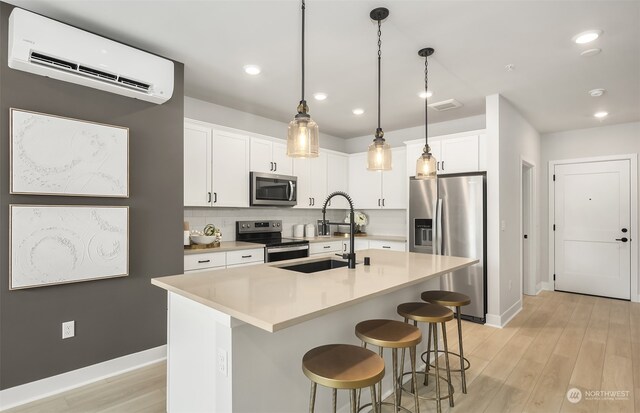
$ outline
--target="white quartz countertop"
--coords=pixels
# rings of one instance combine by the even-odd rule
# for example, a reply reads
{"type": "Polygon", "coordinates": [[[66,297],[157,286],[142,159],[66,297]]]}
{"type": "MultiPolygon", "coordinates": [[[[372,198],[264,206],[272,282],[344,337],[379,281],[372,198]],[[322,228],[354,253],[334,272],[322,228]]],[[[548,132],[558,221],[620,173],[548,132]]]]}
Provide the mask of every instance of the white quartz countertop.
{"type": "MultiPolygon", "coordinates": [[[[354,239],[359,240],[376,240],[387,241],[406,242],[407,240],[405,236],[379,235],[372,235],[368,234],[363,236],[358,236],[354,239]]],[[[324,236],[308,237],[300,238],[292,237],[295,239],[307,240],[311,243],[321,242],[340,241],[349,240],[349,235],[347,234],[343,236],[330,235],[332,236],[324,236]]]]}
{"type": "Polygon", "coordinates": [[[260,248],[264,248],[264,244],[257,243],[253,243],[237,241],[220,241],[220,247],[210,248],[187,249],[183,250],[185,255],[202,253],[221,252],[237,250],[242,250],[260,248]]]}
{"type": "Polygon", "coordinates": [[[155,278],[151,280],[152,284],[222,312],[232,317],[267,331],[274,332],[386,293],[392,292],[476,263],[475,259],[435,255],[370,249],[357,252],[357,269],[340,268],[307,274],[279,268],[297,263],[322,260],[336,257],[332,254],[307,258],[242,267],[155,278]],[[365,266],[361,263],[366,255],[371,258],[371,266],[365,266]]]}

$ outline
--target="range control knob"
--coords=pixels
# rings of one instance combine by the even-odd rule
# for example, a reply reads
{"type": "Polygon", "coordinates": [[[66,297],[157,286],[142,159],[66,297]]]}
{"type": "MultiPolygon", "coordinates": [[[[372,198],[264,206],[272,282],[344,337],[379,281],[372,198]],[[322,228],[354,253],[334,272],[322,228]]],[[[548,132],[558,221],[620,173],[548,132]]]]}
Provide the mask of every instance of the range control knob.
{"type": "Polygon", "coordinates": [[[278,222],[277,227],[280,227],[282,225],[279,223],[278,222]]]}
{"type": "Polygon", "coordinates": [[[245,228],[247,226],[244,224],[242,224],[242,228],[245,228]]]}
{"type": "Polygon", "coordinates": [[[274,223],[271,225],[274,227],[277,225],[274,223]]]}

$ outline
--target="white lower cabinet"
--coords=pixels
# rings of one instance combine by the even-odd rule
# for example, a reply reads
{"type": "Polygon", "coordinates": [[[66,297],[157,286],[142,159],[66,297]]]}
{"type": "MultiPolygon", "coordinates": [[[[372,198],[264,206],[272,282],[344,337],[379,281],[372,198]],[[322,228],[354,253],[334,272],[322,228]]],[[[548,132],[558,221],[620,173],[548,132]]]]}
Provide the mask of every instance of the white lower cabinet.
{"type": "Polygon", "coordinates": [[[388,250],[397,251],[402,251],[402,252],[406,251],[406,242],[393,241],[371,240],[369,242],[369,248],[372,249],[388,250]]]}
{"type": "Polygon", "coordinates": [[[245,250],[237,250],[225,252],[216,252],[189,254],[184,256],[184,272],[220,269],[259,264],[264,263],[264,248],[256,248],[245,250]]]}
{"type": "MultiPolygon", "coordinates": [[[[364,250],[369,248],[369,241],[365,239],[359,238],[355,238],[354,243],[355,252],[356,251],[364,250]]],[[[347,238],[347,240],[343,241],[343,247],[342,251],[343,253],[347,253],[350,249],[350,242],[347,238]]]]}
{"type": "Polygon", "coordinates": [[[326,242],[318,242],[310,243],[309,248],[309,253],[310,255],[326,253],[335,252],[341,252],[343,249],[343,241],[328,241],[326,242]]]}

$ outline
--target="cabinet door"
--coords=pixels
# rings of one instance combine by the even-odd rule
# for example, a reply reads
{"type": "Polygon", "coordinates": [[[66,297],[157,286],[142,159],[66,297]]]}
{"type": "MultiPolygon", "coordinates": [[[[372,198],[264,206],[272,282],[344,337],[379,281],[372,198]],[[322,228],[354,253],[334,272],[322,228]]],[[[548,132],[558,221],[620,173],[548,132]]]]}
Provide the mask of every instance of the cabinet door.
{"type": "Polygon", "coordinates": [[[353,200],[355,209],[376,209],[381,207],[381,171],[371,171],[367,170],[367,152],[355,154],[349,156],[349,193],[353,200]]]}
{"type": "Polygon", "coordinates": [[[274,173],[282,175],[293,175],[293,165],[292,158],[288,157],[286,152],[287,148],[286,144],[272,142],[272,160],[274,163],[274,173]]]}
{"type": "Polygon", "coordinates": [[[250,170],[255,172],[270,173],[274,171],[274,167],[272,159],[272,142],[262,139],[252,137],[250,140],[250,170]]]}
{"type": "Polygon", "coordinates": [[[313,158],[309,160],[310,170],[311,191],[310,195],[312,199],[312,208],[322,208],[324,202],[327,196],[327,153],[321,152],[317,158],[313,158]]]}
{"type": "MultiPolygon", "coordinates": [[[[442,170],[441,163],[442,165],[442,153],[441,146],[442,148],[441,140],[439,140],[433,139],[429,140],[429,147],[430,145],[432,155],[434,156],[437,162],[437,173],[443,173],[442,170]]],[[[415,176],[415,171],[414,174],[415,176]]]]}
{"type": "Polygon", "coordinates": [[[477,135],[442,140],[442,156],[440,165],[442,173],[446,174],[451,173],[478,171],[479,167],[479,143],[477,135]]]}
{"type": "Polygon", "coordinates": [[[392,170],[382,172],[382,207],[388,209],[407,209],[407,198],[408,178],[406,174],[407,167],[406,148],[392,148],[392,170]]]}
{"type": "Polygon", "coordinates": [[[406,243],[404,242],[393,241],[371,240],[369,243],[369,248],[372,249],[388,250],[397,251],[402,251],[402,252],[406,251],[406,243]]]}
{"type": "Polygon", "coordinates": [[[424,142],[420,143],[414,143],[406,145],[406,172],[407,170],[406,176],[409,177],[415,176],[416,172],[416,165],[418,158],[422,155],[424,146],[424,142]]]}
{"type": "Polygon", "coordinates": [[[221,131],[214,130],[213,143],[213,206],[230,207],[249,207],[249,160],[250,156],[249,139],[248,137],[221,131]]]}
{"type": "Polygon", "coordinates": [[[211,206],[211,154],[212,134],[211,129],[191,123],[185,122],[184,129],[184,206],[211,206]]]}
{"type": "MultiPolygon", "coordinates": [[[[327,195],[337,191],[348,192],[349,182],[348,156],[339,154],[327,153],[327,195]]],[[[329,209],[348,209],[350,204],[342,197],[335,197],[330,202],[329,209]]]]}
{"type": "Polygon", "coordinates": [[[293,158],[293,175],[297,177],[297,204],[294,208],[311,208],[311,186],[310,163],[310,159],[306,158],[293,158]]]}

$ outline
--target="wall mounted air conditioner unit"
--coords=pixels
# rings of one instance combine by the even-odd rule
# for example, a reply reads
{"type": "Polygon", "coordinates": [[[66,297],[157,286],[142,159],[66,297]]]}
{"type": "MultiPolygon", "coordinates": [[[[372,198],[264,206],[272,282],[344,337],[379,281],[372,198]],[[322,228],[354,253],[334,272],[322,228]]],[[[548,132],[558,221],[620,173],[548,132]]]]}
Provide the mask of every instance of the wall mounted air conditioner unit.
{"type": "Polygon", "coordinates": [[[174,85],[174,66],[172,61],[151,54],[56,21],[15,7],[9,18],[9,39],[8,64],[11,68],[94,88],[158,104],[164,103],[172,97],[174,85]]]}

